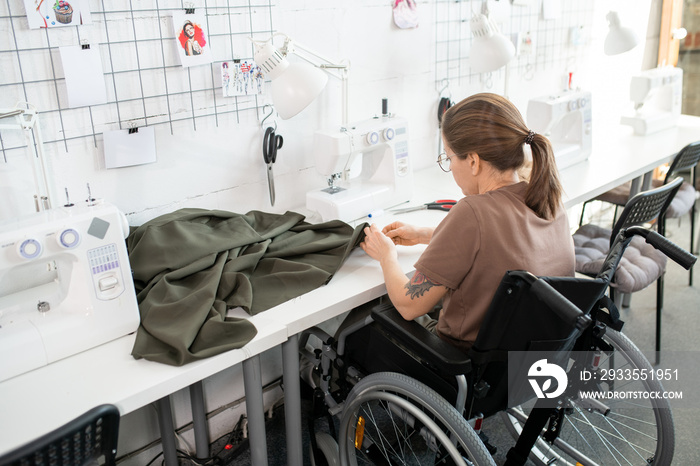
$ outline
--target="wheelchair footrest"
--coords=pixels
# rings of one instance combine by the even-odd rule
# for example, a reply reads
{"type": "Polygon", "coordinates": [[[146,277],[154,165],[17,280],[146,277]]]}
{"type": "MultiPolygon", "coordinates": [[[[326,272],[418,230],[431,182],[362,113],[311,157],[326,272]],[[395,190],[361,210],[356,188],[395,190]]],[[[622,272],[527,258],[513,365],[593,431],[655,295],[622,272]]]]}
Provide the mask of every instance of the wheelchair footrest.
{"type": "Polygon", "coordinates": [[[429,363],[434,365],[447,374],[452,375],[467,374],[471,369],[471,362],[467,355],[449,343],[441,339],[414,321],[406,321],[390,303],[385,303],[372,308],[373,319],[393,335],[402,344],[408,349],[414,352],[429,363]]]}

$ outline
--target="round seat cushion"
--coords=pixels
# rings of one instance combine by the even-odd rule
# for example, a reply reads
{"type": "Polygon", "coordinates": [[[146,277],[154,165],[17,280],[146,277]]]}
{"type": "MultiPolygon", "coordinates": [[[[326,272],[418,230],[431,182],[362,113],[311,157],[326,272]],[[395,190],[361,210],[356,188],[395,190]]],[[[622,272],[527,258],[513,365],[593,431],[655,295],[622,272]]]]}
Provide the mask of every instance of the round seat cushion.
{"type": "MultiPolygon", "coordinates": [[[[632,293],[643,289],[656,281],[665,271],[667,257],[650,245],[640,236],[635,236],[626,249],[615,275],[612,286],[622,293],[632,293]]],[[[595,276],[601,269],[609,249],[611,230],[592,224],[587,224],[579,228],[573,235],[576,258],[576,272],[591,276],[595,276]]]]}

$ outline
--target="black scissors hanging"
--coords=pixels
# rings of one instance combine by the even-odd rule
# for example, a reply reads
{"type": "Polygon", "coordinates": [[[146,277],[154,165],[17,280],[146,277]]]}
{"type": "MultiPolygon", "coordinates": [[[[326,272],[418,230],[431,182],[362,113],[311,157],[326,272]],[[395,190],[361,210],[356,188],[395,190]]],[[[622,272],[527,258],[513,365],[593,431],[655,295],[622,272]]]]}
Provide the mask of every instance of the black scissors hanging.
{"type": "Polygon", "coordinates": [[[277,152],[283,145],[283,136],[275,134],[276,128],[268,127],[265,132],[263,143],[263,154],[264,160],[267,166],[267,175],[268,187],[271,205],[274,206],[275,200],[275,191],[273,169],[273,164],[275,163],[277,156],[277,152]]]}

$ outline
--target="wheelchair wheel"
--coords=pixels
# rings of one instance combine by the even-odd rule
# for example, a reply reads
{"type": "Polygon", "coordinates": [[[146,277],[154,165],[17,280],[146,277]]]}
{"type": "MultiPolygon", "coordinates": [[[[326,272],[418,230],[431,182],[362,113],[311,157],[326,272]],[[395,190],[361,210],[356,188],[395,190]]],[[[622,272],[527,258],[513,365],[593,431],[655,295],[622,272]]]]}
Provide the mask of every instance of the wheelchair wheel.
{"type": "MultiPolygon", "coordinates": [[[[328,466],[338,466],[338,445],[335,440],[331,435],[324,432],[316,432],[316,443],[320,452],[323,456],[323,458],[328,466]]],[[[311,466],[317,466],[314,457],[313,451],[310,451],[311,466]]]]}
{"type": "MultiPolygon", "coordinates": [[[[667,466],[671,464],[674,451],[674,429],[670,406],[667,399],[618,399],[602,400],[611,411],[604,415],[581,399],[571,400],[571,407],[565,411],[560,434],[553,444],[540,437],[530,453],[530,459],[539,465],[610,465],[614,464],[667,466]]],[[[641,369],[651,371],[651,365],[635,345],[625,335],[607,328],[604,340],[613,346],[616,351],[600,367],[606,369],[641,369]]],[[[651,392],[664,391],[659,380],[646,379],[634,381],[617,381],[617,385],[602,385],[599,389],[607,391],[630,392],[639,390],[651,392]]],[[[503,413],[505,424],[515,438],[519,436],[530,409],[520,405],[503,413]]]]}
{"type": "Polygon", "coordinates": [[[352,466],[378,464],[425,465],[438,464],[495,465],[494,461],[474,430],[452,405],[427,386],[405,375],[389,372],[378,372],[365,377],[351,390],[344,405],[339,431],[340,464],[352,466]]]}

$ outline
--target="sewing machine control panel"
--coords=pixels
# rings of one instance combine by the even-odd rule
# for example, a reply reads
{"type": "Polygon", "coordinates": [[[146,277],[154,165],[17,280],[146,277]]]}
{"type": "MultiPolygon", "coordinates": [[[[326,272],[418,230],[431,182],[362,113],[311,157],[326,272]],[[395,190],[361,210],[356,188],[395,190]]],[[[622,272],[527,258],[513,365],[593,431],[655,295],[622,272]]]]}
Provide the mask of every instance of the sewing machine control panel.
{"type": "Polygon", "coordinates": [[[98,299],[105,300],[113,299],[118,296],[124,289],[122,285],[119,256],[117,251],[116,244],[110,244],[89,250],[87,253],[96,294],[98,299]]]}

